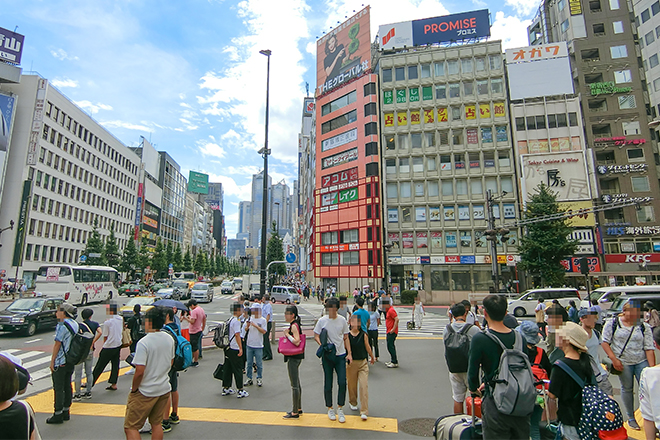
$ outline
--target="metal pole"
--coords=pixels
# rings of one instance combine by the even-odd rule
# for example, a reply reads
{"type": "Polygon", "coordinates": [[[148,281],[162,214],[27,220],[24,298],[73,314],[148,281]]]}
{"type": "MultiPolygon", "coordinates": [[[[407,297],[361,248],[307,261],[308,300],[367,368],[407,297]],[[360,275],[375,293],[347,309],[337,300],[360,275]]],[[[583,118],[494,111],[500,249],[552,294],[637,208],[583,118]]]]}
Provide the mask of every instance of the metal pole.
{"type": "Polygon", "coordinates": [[[263,192],[261,236],[261,262],[260,285],[260,296],[263,297],[266,292],[266,258],[267,236],[267,223],[268,201],[268,156],[269,152],[268,145],[269,106],[269,82],[270,60],[271,50],[265,50],[259,52],[267,57],[267,82],[266,99],[265,122],[265,140],[263,154],[264,160],[263,183],[263,192]]]}
{"type": "MultiPolygon", "coordinates": [[[[492,277],[496,293],[500,291],[499,282],[499,274],[497,258],[497,246],[496,241],[494,238],[491,242],[491,250],[490,248],[491,259],[492,277]]],[[[488,230],[495,230],[495,223],[493,207],[493,200],[492,191],[488,189],[487,194],[488,224],[488,230]]]]}

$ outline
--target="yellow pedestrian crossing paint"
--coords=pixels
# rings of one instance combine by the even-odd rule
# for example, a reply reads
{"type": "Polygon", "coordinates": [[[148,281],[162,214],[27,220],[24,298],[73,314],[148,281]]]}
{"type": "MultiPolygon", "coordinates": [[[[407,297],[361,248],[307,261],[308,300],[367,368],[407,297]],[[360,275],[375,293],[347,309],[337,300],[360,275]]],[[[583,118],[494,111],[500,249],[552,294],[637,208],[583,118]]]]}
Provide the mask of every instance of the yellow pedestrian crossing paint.
{"type": "MultiPolygon", "coordinates": [[[[347,415],[345,424],[329,420],[327,414],[317,414],[305,413],[298,419],[283,419],[284,412],[278,411],[268,411],[209,408],[190,408],[180,407],[178,414],[182,420],[191,421],[276,426],[293,426],[319,428],[333,428],[398,433],[398,419],[371,417],[365,422],[358,416],[347,415]]],[[[107,417],[124,418],[126,406],[118,404],[108,404],[77,402],[73,402],[71,409],[71,414],[81,416],[107,417]]],[[[53,409],[53,392],[50,390],[25,399],[37,413],[51,413],[53,409]]],[[[102,382],[108,379],[109,371],[100,376],[98,382],[102,382]]],[[[119,374],[126,372],[130,368],[124,368],[119,374]]]]}

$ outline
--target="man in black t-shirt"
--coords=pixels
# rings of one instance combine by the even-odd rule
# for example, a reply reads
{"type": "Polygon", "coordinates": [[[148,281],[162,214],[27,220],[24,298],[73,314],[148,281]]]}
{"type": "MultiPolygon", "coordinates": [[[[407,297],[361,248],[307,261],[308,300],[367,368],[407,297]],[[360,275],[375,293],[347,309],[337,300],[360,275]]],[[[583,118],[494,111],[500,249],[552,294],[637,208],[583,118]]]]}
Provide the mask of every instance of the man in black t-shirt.
{"type": "MultiPolygon", "coordinates": [[[[479,391],[483,392],[482,408],[483,436],[484,440],[499,439],[529,439],[530,433],[529,416],[520,417],[500,413],[490,392],[489,382],[493,379],[498,368],[502,350],[501,346],[484,333],[479,333],[473,336],[470,346],[468,370],[468,383],[471,394],[479,391]],[[483,384],[479,378],[480,368],[483,372],[483,384]]],[[[500,295],[489,295],[483,300],[484,312],[488,325],[488,331],[500,340],[505,347],[513,349],[515,341],[515,333],[503,323],[507,310],[507,298],[500,295]]]]}
{"type": "Polygon", "coordinates": [[[91,390],[91,385],[93,382],[93,365],[94,345],[102,335],[102,332],[99,323],[91,320],[93,313],[93,309],[87,308],[80,313],[83,320],[82,324],[86,325],[94,337],[88,356],[83,362],[75,366],[74,375],[75,393],[73,397],[73,401],[79,401],[83,398],[87,399],[91,399],[92,395],[91,390]],[[85,373],[86,379],[89,386],[86,386],[86,392],[82,394],[82,380],[83,366],[85,373]]]}

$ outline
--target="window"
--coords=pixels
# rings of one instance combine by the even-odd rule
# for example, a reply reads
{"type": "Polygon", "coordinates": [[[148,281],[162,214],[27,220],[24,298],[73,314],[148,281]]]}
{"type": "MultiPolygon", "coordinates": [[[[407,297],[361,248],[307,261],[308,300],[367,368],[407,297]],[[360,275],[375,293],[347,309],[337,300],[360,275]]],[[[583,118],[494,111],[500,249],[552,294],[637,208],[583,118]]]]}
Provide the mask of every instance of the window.
{"type": "Polygon", "coordinates": [[[650,18],[650,13],[649,9],[644,9],[646,10],[642,11],[641,16],[642,23],[646,23],[650,18]]]}
{"type": "Polygon", "coordinates": [[[644,159],[644,150],[640,148],[633,148],[627,150],[627,154],[629,162],[630,161],[643,161],[644,159]]]}
{"type": "Polygon", "coordinates": [[[498,70],[502,69],[502,60],[501,55],[491,55],[489,56],[490,66],[490,70],[498,70]]]}
{"type": "Polygon", "coordinates": [[[536,129],[536,117],[532,116],[527,116],[529,117],[526,117],[527,124],[527,128],[528,130],[532,130],[536,129]]]}
{"type": "Polygon", "coordinates": [[[508,151],[499,151],[498,153],[499,167],[509,167],[511,166],[511,162],[510,158],[509,153],[508,151]]]}
{"type": "Polygon", "coordinates": [[[359,234],[358,229],[350,229],[352,230],[348,230],[340,231],[340,243],[344,244],[349,243],[355,243],[359,241],[359,234]]]}
{"type": "Polygon", "coordinates": [[[392,69],[383,69],[382,72],[382,81],[385,83],[392,82],[392,69]]]}
{"type": "Polygon", "coordinates": [[[627,57],[627,49],[626,45],[621,45],[619,46],[614,46],[610,47],[611,57],[613,59],[623,58],[627,57]]]}
{"type": "Polygon", "coordinates": [[[386,190],[387,188],[387,197],[390,199],[397,199],[398,197],[397,183],[387,183],[386,190]]]}
{"type": "Polygon", "coordinates": [[[500,77],[496,79],[491,79],[491,87],[492,93],[496,94],[500,94],[503,93],[503,81],[500,77]]]}
{"type": "Polygon", "coordinates": [[[605,24],[603,23],[595,23],[597,24],[593,24],[593,31],[594,35],[598,36],[602,36],[605,35],[605,24]]]}
{"type": "Polygon", "coordinates": [[[559,0],[558,4],[558,8],[560,12],[561,11],[565,8],[566,4],[566,0],[559,0]]]}
{"type": "Polygon", "coordinates": [[[367,177],[372,176],[378,176],[379,174],[379,165],[376,161],[371,163],[367,163],[365,168],[367,177]]]}
{"type": "Polygon", "coordinates": [[[482,72],[486,70],[486,63],[485,58],[481,57],[477,57],[479,58],[475,58],[476,73],[477,72],[482,72]]]}
{"type": "Polygon", "coordinates": [[[659,63],[658,58],[658,54],[653,54],[653,55],[649,57],[649,64],[650,68],[652,68],[656,67],[659,63]]]}
{"type": "Polygon", "coordinates": [[[614,34],[620,34],[624,32],[624,26],[622,21],[614,21],[613,24],[613,30],[614,34]]]}
{"type": "Polygon", "coordinates": [[[503,192],[507,192],[508,194],[512,194],[513,192],[513,182],[511,178],[512,177],[502,177],[501,180],[501,188],[503,192]]]}
{"type": "Polygon", "coordinates": [[[395,148],[395,140],[394,136],[389,136],[385,138],[386,150],[394,150],[395,148]]]}
{"type": "Polygon", "coordinates": [[[397,138],[397,141],[399,150],[407,150],[408,148],[408,136],[405,134],[399,134],[397,138]]]}
{"type": "MultiPolygon", "coordinates": [[[[641,133],[640,130],[640,125],[639,121],[634,121],[630,122],[622,122],[622,126],[624,133],[624,135],[628,136],[629,135],[638,135],[641,133]]],[[[610,133],[609,137],[610,135],[611,137],[611,131],[610,133]]]]}
{"type": "Polygon", "coordinates": [[[434,147],[435,145],[435,133],[431,132],[431,133],[426,132],[428,133],[424,133],[424,139],[425,147],[434,147]]]}
{"type": "Polygon", "coordinates": [[[427,170],[430,171],[435,171],[436,169],[436,157],[427,157],[427,170]]]}
{"type": "Polygon", "coordinates": [[[472,179],[470,180],[471,194],[474,195],[478,195],[483,193],[483,190],[482,183],[481,179],[472,179]]]}
{"type": "Polygon", "coordinates": [[[548,128],[556,128],[557,126],[557,119],[555,114],[549,114],[547,118],[548,126],[548,128]]]}
{"type": "Polygon", "coordinates": [[[656,15],[660,12],[660,2],[658,1],[656,1],[651,7],[652,14],[655,16],[656,15]]]}
{"type": "Polygon", "coordinates": [[[623,95],[625,96],[620,96],[618,97],[619,107],[621,109],[631,109],[636,108],[636,100],[634,95],[623,95]]]}
{"type": "Polygon", "coordinates": [[[364,94],[365,98],[366,96],[375,95],[376,93],[376,84],[374,83],[368,83],[364,85],[364,94]]]}
{"type": "Polygon", "coordinates": [[[619,8],[619,0],[609,0],[610,9],[613,10],[618,10],[619,8]]]}
{"type": "Polygon", "coordinates": [[[365,146],[365,156],[377,155],[378,153],[378,143],[376,142],[367,142],[365,146]]]}
{"type": "Polygon", "coordinates": [[[569,112],[568,116],[569,118],[569,125],[572,127],[578,126],[577,113],[575,112],[569,112]]]}
{"type": "Polygon", "coordinates": [[[422,172],[424,171],[423,158],[424,157],[414,157],[413,160],[413,172],[422,172]]]}
{"type": "Polygon", "coordinates": [[[452,107],[451,110],[452,117],[451,119],[452,121],[461,120],[461,108],[459,107],[452,107]]]}
{"type": "Polygon", "coordinates": [[[351,104],[356,101],[356,91],[354,90],[349,93],[334,100],[322,106],[322,115],[324,116],[329,114],[346,106],[351,104]]]}
{"type": "Polygon", "coordinates": [[[339,264],[339,254],[334,252],[332,253],[323,253],[322,256],[322,265],[325,266],[335,266],[339,264]]]}
{"type": "Polygon", "coordinates": [[[560,127],[567,127],[567,119],[566,114],[562,114],[557,114],[557,126],[560,127]]]}
{"type": "Polygon", "coordinates": [[[410,169],[409,162],[409,158],[400,158],[399,161],[399,172],[402,173],[409,173],[410,169]]]}
{"type": "Polygon", "coordinates": [[[460,84],[456,83],[451,83],[453,84],[449,84],[449,97],[452,98],[459,98],[460,96],[460,84]]]}
{"type": "Polygon", "coordinates": [[[408,66],[408,78],[409,80],[418,79],[418,66],[416,65],[412,65],[414,66],[408,66]]]}
{"type": "Polygon", "coordinates": [[[656,38],[660,38],[660,26],[657,26],[655,29],[656,38]]]}
{"type": "Polygon", "coordinates": [[[451,170],[452,168],[451,160],[451,156],[449,155],[441,155],[440,158],[441,166],[441,170],[451,170]]]}
{"type": "Polygon", "coordinates": [[[428,196],[431,197],[438,197],[439,193],[439,188],[437,179],[433,181],[429,181],[428,184],[428,196]]]}
{"type": "Polygon", "coordinates": [[[631,178],[632,188],[633,192],[649,192],[650,188],[649,181],[647,176],[633,176],[631,178]]]}
{"type": "Polygon", "coordinates": [[[386,174],[396,174],[396,159],[387,159],[386,162],[386,174]]]}
{"type": "Polygon", "coordinates": [[[467,58],[469,59],[462,59],[461,62],[461,67],[462,73],[472,73],[473,69],[473,66],[472,59],[467,58]]]}
{"type": "Polygon", "coordinates": [[[581,58],[585,61],[598,61],[600,58],[598,49],[586,49],[581,51],[581,58]]]}
{"type": "Polygon", "coordinates": [[[568,30],[569,26],[569,20],[567,19],[563,21],[560,26],[561,32],[565,32],[568,30]]]}
{"type": "Polygon", "coordinates": [[[654,42],[655,40],[654,32],[652,31],[650,32],[649,32],[645,35],[644,40],[646,44],[647,45],[648,45],[654,42]]]}
{"type": "Polygon", "coordinates": [[[660,78],[658,78],[653,81],[653,88],[655,92],[660,92],[660,78]]]}
{"type": "Polygon", "coordinates": [[[412,133],[411,136],[411,144],[413,149],[418,148],[422,148],[422,134],[420,133],[412,133]]]}
{"type": "Polygon", "coordinates": [[[589,3],[589,7],[591,12],[599,12],[603,9],[601,9],[601,4],[600,0],[590,0],[589,3]]]}
{"type": "Polygon", "coordinates": [[[421,67],[421,78],[427,78],[431,77],[431,65],[429,64],[422,64],[421,67]]]}
{"type": "Polygon", "coordinates": [[[357,112],[358,111],[354,110],[331,120],[322,124],[322,133],[325,134],[329,132],[351,123],[355,122],[357,119],[357,112]]]}
{"type": "Polygon", "coordinates": [[[468,193],[468,189],[467,180],[465,179],[457,179],[456,182],[456,194],[459,195],[467,195],[468,193]]]}
{"type": "Polygon", "coordinates": [[[395,77],[396,81],[401,81],[405,80],[405,68],[403,67],[396,67],[395,70],[395,77]]]}
{"type": "Polygon", "coordinates": [[[445,130],[446,131],[440,131],[438,132],[439,138],[439,144],[442,146],[448,146],[449,144],[449,132],[445,130]]]}
{"type": "Polygon", "coordinates": [[[515,120],[516,127],[516,131],[524,131],[525,129],[525,118],[523,117],[516,117],[515,120]]]}
{"type": "Polygon", "coordinates": [[[344,252],[340,253],[341,257],[341,265],[358,265],[359,263],[359,251],[354,251],[350,252],[344,252]]]}
{"type": "Polygon", "coordinates": [[[545,129],[546,127],[545,118],[546,117],[541,115],[535,117],[536,119],[536,129],[545,129]]]}
{"type": "Polygon", "coordinates": [[[463,84],[463,88],[464,94],[466,97],[473,96],[474,94],[474,84],[471,80],[470,82],[464,82],[463,84]]]}
{"type": "Polygon", "coordinates": [[[488,81],[486,80],[478,80],[477,83],[477,91],[478,95],[488,95],[488,81]]]}
{"type": "Polygon", "coordinates": [[[435,76],[437,77],[441,77],[446,75],[445,70],[445,65],[444,61],[439,61],[441,62],[435,62],[434,64],[435,76]]]}
{"type": "Polygon", "coordinates": [[[418,197],[423,197],[424,195],[424,183],[422,182],[416,182],[414,183],[415,191],[415,196],[418,197]]]}
{"type": "Polygon", "coordinates": [[[449,60],[445,63],[447,63],[447,73],[450,75],[455,75],[459,74],[459,69],[458,60],[449,60]]]}
{"type": "Polygon", "coordinates": [[[436,99],[446,99],[446,86],[444,85],[437,85],[436,88],[436,99]]]}
{"type": "Polygon", "coordinates": [[[400,196],[403,198],[410,198],[411,196],[411,183],[409,182],[401,182],[400,187],[400,196]]]}
{"type": "Polygon", "coordinates": [[[366,124],[365,125],[365,136],[373,135],[377,135],[377,123],[375,122],[371,122],[366,124]]]}
{"type": "Polygon", "coordinates": [[[627,83],[632,82],[632,79],[631,70],[627,69],[627,70],[614,71],[614,77],[615,83],[619,84],[622,83],[627,83]]]}
{"type": "Polygon", "coordinates": [[[636,210],[637,220],[641,223],[647,223],[655,221],[654,211],[653,206],[639,206],[636,210]]]}
{"type": "Polygon", "coordinates": [[[411,208],[409,207],[403,207],[401,208],[402,212],[402,221],[405,222],[411,222],[411,208]]]}
{"type": "Polygon", "coordinates": [[[451,180],[443,180],[442,183],[442,195],[445,196],[452,196],[453,194],[453,184],[451,180]]]}

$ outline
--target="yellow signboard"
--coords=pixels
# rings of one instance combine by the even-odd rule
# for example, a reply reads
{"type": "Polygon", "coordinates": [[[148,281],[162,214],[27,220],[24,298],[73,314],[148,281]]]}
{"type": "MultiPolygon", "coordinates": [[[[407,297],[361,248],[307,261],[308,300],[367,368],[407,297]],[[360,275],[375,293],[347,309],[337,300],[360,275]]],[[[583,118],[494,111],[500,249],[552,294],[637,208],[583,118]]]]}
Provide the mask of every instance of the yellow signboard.
{"type": "Polygon", "coordinates": [[[494,116],[497,117],[504,117],[506,114],[505,107],[505,103],[503,102],[495,102],[494,105],[494,116]]]}
{"type": "Polygon", "coordinates": [[[385,113],[384,116],[385,123],[385,127],[393,127],[394,125],[394,114],[392,113],[385,113]]]}
{"type": "Polygon", "coordinates": [[[472,120],[476,119],[476,106],[474,105],[466,105],[465,108],[465,118],[468,120],[472,120]]]}
{"type": "Polygon", "coordinates": [[[591,227],[595,226],[595,220],[593,212],[585,213],[584,210],[593,208],[592,201],[577,201],[575,202],[567,202],[559,203],[560,209],[565,210],[567,213],[573,215],[569,218],[568,225],[572,227],[591,227]]]}
{"type": "Polygon", "coordinates": [[[577,15],[581,15],[582,11],[581,0],[569,0],[569,4],[570,12],[571,16],[577,15]]]}
{"type": "Polygon", "coordinates": [[[408,124],[407,119],[407,112],[397,112],[398,126],[403,126],[408,124]]]}
{"type": "Polygon", "coordinates": [[[491,117],[491,113],[490,104],[479,104],[480,118],[489,118],[491,117]]]}
{"type": "Polygon", "coordinates": [[[424,120],[425,124],[428,123],[433,123],[435,122],[434,115],[434,111],[431,109],[427,110],[424,110],[424,120]]]}
{"type": "Polygon", "coordinates": [[[411,111],[410,115],[411,125],[419,125],[421,121],[420,122],[421,117],[420,115],[420,111],[411,111]]]}
{"type": "Polygon", "coordinates": [[[447,122],[448,120],[448,109],[446,108],[439,108],[438,111],[438,121],[441,122],[447,122]]]}

